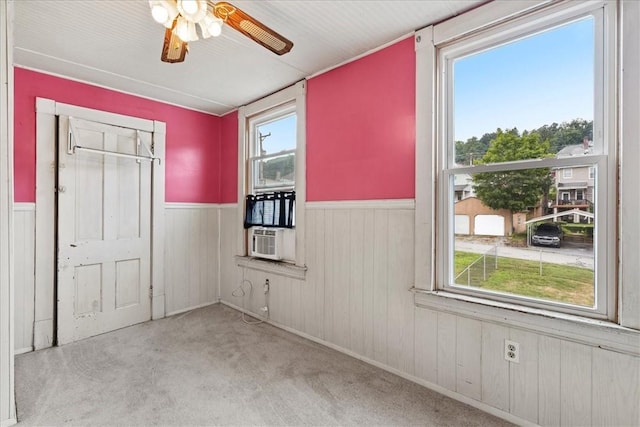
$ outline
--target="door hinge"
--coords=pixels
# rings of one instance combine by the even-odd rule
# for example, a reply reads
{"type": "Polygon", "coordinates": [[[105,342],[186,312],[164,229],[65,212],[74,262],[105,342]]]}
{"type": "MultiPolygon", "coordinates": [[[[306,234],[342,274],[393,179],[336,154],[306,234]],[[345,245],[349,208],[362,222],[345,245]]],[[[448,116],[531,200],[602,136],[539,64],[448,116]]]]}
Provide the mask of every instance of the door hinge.
{"type": "Polygon", "coordinates": [[[152,298],[153,296],[153,287],[151,286],[149,290],[149,298],[152,298]]]}

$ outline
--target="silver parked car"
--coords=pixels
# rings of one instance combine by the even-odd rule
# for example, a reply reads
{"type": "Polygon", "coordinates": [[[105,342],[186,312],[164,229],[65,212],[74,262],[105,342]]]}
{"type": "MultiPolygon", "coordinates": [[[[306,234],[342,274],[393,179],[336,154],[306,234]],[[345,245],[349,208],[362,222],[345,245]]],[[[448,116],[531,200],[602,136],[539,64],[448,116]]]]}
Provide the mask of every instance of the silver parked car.
{"type": "Polygon", "coordinates": [[[563,237],[563,232],[561,227],[559,224],[551,223],[544,223],[539,225],[538,225],[532,237],[532,244],[540,246],[552,246],[558,248],[560,248],[563,237]]]}

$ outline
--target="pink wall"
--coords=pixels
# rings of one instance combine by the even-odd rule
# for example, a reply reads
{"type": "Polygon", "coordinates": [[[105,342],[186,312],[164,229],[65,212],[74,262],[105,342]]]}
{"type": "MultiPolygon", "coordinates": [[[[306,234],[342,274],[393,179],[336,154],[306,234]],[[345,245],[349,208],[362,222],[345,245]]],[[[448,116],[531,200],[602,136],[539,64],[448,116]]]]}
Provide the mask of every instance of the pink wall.
{"type": "Polygon", "coordinates": [[[411,37],[380,51],[314,78],[308,82],[307,95],[307,200],[312,201],[414,198],[415,124],[415,56],[413,39],[411,37]]]}
{"type": "Polygon", "coordinates": [[[219,169],[221,121],[219,117],[182,108],[44,74],[20,68],[15,68],[14,104],[15,108],[14,132],[15,202],[35,202],[35,171],[36,151],[35,98],[40,97],[52,99],[59,102],[121,114],[162,121],[167,124],[166,147],[166,183],[165,200],[171,202],[217,203],[220,198],[220,173],[219,169]]]}
{"type": "Polygon", "coordinates": [[[220,203],[237,203],[237,176],[238,154],[238,113],[236,111],[221,117],[220,167],[220,203]]]}
{"type": "MultiPolygon", "coordinates": [[[[314,78],[307,83],[307,201],[336,200],[397,199],[414,197],[415,123],[415,57],[412,37],[380,51],[314,78]]],[[[49,98],[61,102],[128,115],[167,122],[166,168],[166,202],[237,203],[237,112],[218,117],[32,71],[15,68],[15,201],[20,202],[35,202],[35,96],[49,98]]]]}

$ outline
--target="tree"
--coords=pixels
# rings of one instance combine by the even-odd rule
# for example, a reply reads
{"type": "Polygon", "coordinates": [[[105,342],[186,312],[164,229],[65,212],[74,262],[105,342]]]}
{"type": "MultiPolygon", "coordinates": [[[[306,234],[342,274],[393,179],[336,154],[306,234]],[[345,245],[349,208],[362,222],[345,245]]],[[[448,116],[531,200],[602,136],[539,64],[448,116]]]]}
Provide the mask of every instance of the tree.
{"type": "MultiPolygon", "coordinates": [[[[543,196],[547,196],[552,185],[553,181],[548,168],[537,168],[535,169],[512,170],[478,173],[473,175],[474,189],[479,199],[487,206],[493,209],[508,209],[511,213],[524,211],[539,204],[543,196]]],[[[521,137],[516,130],[508,130],[504,132],[498,129],[496,136],[491,142],[487,151],[477,164],[500,163],[514,161],[550,157],[549,141],[542,141],[537,132],[524,133],[521,137]]]]}
{"type": "MultiPolygon", "coordinates": [[[[585,137],[592,141],[593,129],[593,121],[589,121],[582,119],[574,119],[569,122],[564,122],[560,124],[555,122],[550,125],[545,125],[530,131],[526,130],[522,132],[523,136],[532,133],[537,133],[542,141],[549,141],[550,151],[555,154],[568,145],[573,145],[582,144],[585,137]]],[[[485,133],[481,138],[473,137],[469,138],[465,141],[455,141],[455,160],[458,165],[470,165],[477,164],[488,149],[490,142],[496,138],[497,134],[495,131],[490,133],[485,133]]],[[[518,134],[517,128],[508,130],[508,132],[518,134]]]]}
{"type": "Polygon", "coordinates": [[[483,156],[487,150],[491,141],[496,138],[496,132],[486,133],[479,139],[475,137],[468,138],[466,142],[456,141],[455,146],[456,163],[463,165],[471,165],[483,156]]]}
{"type": "Polygon", "coordinates": [[[543,140],[549,140],[550,144],[550,150],[554,153],[556,153],[566,146],[573,145],[582,144],[584,138],[592,139],[593,129],[593,121],[589,121],[581,119],[575,119],[570,122],[563,122],[560,126],[556,123],[538,128],[537,131],[543,140]]]}

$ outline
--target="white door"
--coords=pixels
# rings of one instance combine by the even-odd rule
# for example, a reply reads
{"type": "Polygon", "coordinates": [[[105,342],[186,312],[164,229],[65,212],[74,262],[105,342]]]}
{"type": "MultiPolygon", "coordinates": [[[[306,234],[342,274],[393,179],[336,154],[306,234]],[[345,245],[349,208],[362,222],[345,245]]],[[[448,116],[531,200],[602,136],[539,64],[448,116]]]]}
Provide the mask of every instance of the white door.
{"type": "MultiPolygon", "coordinates": [[[[77,148],[73,154],[68,151],[70,118],[60,115],[59,128],[58,191],[58,255],[57,266],[58,312],[58,343],[63,344],[145,321],[150,319],[150,269],[151,167],[150,162],[87,151],[77,148]]],[[[145,154],[139,143],[150,146],[151,133],[71,118],[72,144],[90,149],[131,154],[145,154]]]]}
{"type": "Polygon", "coordinates": [[[469,222],[469,216],[467,215],[455,215],[455,234],[460,235],[469,235],[470,231],[469,222]]]}
{"type": "Polygon", "coordinates": [[[504,236],[505,232],[504,231],[504,217],[499,215],[476,215],[474,223],[474,235],[500,236],[504,236]]]}

